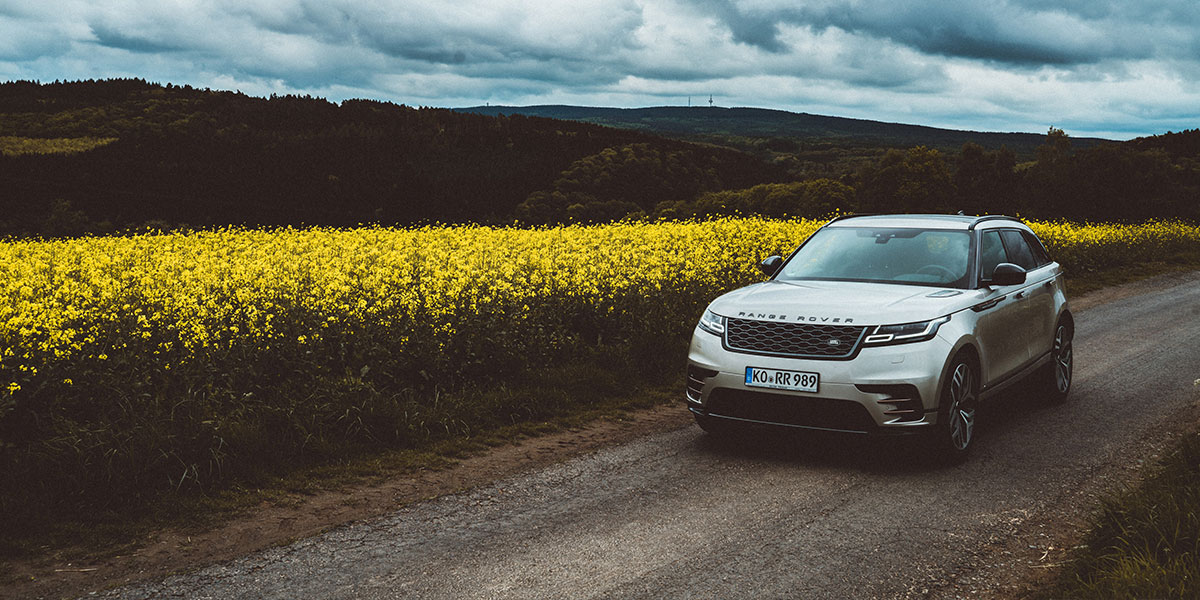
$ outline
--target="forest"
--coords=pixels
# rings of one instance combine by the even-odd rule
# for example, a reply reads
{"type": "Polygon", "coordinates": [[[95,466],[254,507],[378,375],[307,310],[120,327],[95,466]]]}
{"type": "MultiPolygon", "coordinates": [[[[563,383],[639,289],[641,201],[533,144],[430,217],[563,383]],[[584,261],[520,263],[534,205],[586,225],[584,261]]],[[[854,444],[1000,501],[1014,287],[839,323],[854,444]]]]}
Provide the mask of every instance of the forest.
{"type": "MultiPolygon", "coordinates": [[[[968,142],[992,149],[1005,147],[1013,151],[1019,161],[1032,160],[1045,137],[1041,134],[968,131],[758,108],[706,106],[668,106],[626,109],[619,108],[542,105],[538,106],[486,106],[454,109],[461,112],[489,115],[524,115],[577,121],[626,129],[632,129],[683,140],[734,147],[785,167],[789,178],[795,180],[834,176],[877,162],[887,150],[924,146],[954,155],[968,142]]],[[[1106,140],[1096,138],[1075,138],[1072,143],[1078,148],[1087,148],[1106,140]]]]}
{"type": "Polygon", "coordinates": [[[253,97],[241,93],[124,79],[52,83],[14,82],[0,84],[0,235],[53,237],[143,229],[202,228],[227,225],[257,226],[455,223],[530,224],[605,222],[624,218],[697,217],[714,214],[759,214],[767,216],[821,216],[831,211],[1013,213],[1036,218],[1125,221],[1165,218],[1200,219],[1200,129],[1119,142],[1073,139],[1052,126],[1046,135],[970,133],[820,116],[820,131],[769,127],[780,111],[725,112],[719,127],[673,118],[671,132],[515,114],[485,114],[353,99],[336,104],[320,98],[291,96],[253,97]]]}

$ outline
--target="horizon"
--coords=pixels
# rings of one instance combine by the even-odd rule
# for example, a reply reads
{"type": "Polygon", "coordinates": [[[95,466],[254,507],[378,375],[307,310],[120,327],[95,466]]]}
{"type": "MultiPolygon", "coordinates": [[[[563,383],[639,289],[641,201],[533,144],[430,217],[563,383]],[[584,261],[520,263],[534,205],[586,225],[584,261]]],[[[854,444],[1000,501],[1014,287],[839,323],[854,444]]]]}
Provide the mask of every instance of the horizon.
{"type": "MultiPolygon", "coordinates": [[[[533,104],[521,105],[487,103],[473,106],[409,106],[413,108],[421,109],[425,108],[458,111],[483,108],[501,108],[528,109],[553,107],[589,109],[636,110],[667,108],[685,108],[731,110],[759,110],[820,117],[935,129],[947,131],[988,134],[1011,134],[1044,136],[1048,132],[986,130],[980,129],[956,129],[918,123],[894,121],[883,121],[875,119],[816,113],[761,106],[733,106],[686,104],[680,105],[665,104],[627,107],[573,104],[533,104]]],[[[340,106],[343,102],[359,100],[390,102],[401,106],[405,103],[391,100],[352,97],[336,100],[316,95],[292,93],[286,94],[268,94],[264,95],[249,93],[239,89],[222,89],[169,82],[153,81],[137,77],[123,79],[145,81],[148,85],[187,87],[195,89],[242,94],[250,98],[269,99],[271,95],[302,97],[306,95],[318,100],[322,100],[340,106]]],[[[33,80],[8,80],[0,82],[0,85],[18,83],[30,83],[43,86],[48,85],[85,83],[89,81],[106,81],[96,80],[77,79],[73,80],[39,81],[33,80]]],[[[1096,136],[1084,136],[1068,135],[1072,139],[1097,139],[1105,141],[1128,141],[1096,136]]],[[[1169,130],[1139,137],[1147,137],[1175,132],[1169,130]]],[[[111,78],[107,80],[118,80],[123,78],[111,78]]]]}
{"type": "Polygon", "coordinates": [[[774,0],[583,0],[568,4],[486,0],[439,6],[405,0],[262,0],[150,3],[133,0],[50,0],[40,3],[0,0],[0,79],[38,81],[133,78],[204,88],[238,90],[253,96],[310,95],[336,102],[357,98],[432,107],[561,105],[624,108],[705,104],[710,95],[723,107],[751,107],[966,131],[1032,133],[1061,128],[1071,136],[1122,140],[1196,128],[1200,119],[1200,8],[1192,0],[1158,0],[1152,4],[1103,0],[1088,3],[1012,0],[949,3],[927,0],[902,5],[876,0],[848,4],[820,0],[801,6],[774,0]]]}
{"type": "MultiPolygon", "coordinates": [[[[884,121],[877,119],[853,117],[838,115],[816,113],[761,106],[721,106],[715,104],[711,106],[701,105],[660,105],[625,107],[562,104],[534,104],[530,105],[484,104],[484,105],[449,107],[431,107],[458,111],[462,110],[482,108],[508,108],[525,109],[551,107],[595,109],[634,110],[665,108],[685,108],[735,110],[760,110],[821,117],[925,128],[967,133],[1032,135],[1045,136],[1049,131],[1013,131],[947,128],[918,123],[895,121],[884,121]]],[[[1098,139],[1106,141],[1129,141],[1093,136],[1082,136],[1068,135],[1073,139],[1098,139]]],[[[1178,132],[1169,130],[1139,137],[1146,137],[1178,132]]]]}

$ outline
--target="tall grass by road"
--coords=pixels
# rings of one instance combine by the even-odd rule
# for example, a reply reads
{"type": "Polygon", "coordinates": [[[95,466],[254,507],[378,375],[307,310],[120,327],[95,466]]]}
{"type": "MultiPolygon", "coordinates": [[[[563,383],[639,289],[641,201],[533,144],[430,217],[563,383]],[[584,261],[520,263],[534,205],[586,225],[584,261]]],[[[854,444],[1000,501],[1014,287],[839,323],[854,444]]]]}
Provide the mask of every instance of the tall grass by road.
{"type": "Polygon", "coordinates": [[[1052,598],[1200,598],[1200,433],[1190,433],[1141,485],[1111,496],[1102,504],[1085,539],[1085,543],[1061,572],[1056,583],[1044,591],[1044,596],[1052,598]]]}
{"type": "MultiPolygon", "coordinates": [[[[0,243],[0,530],[23,531],[56,516],[130,509],[164,492],[203,490],[374,449],[415,447],[587,408],[574,394],[524,394],[523,389],[558,385],[585,366],[631,382],[653,382],[678,375],[689,333],[705,304],[721,292],[758,280],[757,259],[789,251],[820,225],[819,221],[740,218],[698,222],[630,223],[533,229],[470,227],[238,230],[0,243]]],[[[1082,272],[1200,252],[1200,227],[1179,223],[1131,225],[1031,223],[1068,271],[1082,272]]]]}

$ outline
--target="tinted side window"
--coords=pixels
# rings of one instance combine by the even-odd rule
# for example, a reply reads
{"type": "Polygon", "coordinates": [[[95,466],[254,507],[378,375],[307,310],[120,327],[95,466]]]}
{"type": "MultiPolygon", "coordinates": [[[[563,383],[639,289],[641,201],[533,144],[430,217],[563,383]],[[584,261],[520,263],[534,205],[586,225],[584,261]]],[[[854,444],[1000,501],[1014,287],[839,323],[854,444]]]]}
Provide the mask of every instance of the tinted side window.
{"type": "Polygon", "coordinates": [[[1022,231],[1022,234],[1032,250],[1035,258],[1039,267],[1049,264],[1051,261],[1044,246],[1036,236],[1028,232],[1022,231]]]}
{"type": "Polygon", "coordinates": [[[1027,270],[1031,270],[1036,269],[1038,265],[1028,244],[1022,236],[1020,231],[1013,230],[1004,230],[1001,233],[1010,261],[1027,270]]]}
{"type": "Polygon", "coordinates": [[[982,279],[990,279],[996,266],[1000,263],[1009,261],[998,231],[987,231],[983,233],[981,241],[981,260],[980,271],[982,279]]]}

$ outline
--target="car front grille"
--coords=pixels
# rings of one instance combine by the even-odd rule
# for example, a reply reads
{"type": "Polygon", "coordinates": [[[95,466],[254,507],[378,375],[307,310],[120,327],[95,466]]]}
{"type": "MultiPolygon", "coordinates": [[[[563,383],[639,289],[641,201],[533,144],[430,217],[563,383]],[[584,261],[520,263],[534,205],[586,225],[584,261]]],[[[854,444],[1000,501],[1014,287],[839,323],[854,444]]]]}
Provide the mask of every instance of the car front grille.
{"type": "Polygon", "coordinates": [[[728,349],[742,352],[804,358],[823,358],[832,359],[845,358],[855,355],[867,327],[782,322],[729,318],[726,325],[725,344],[728,349]]]}
{"type": "Polygon", "coordinates": [[[709,415],[784,425],[854,432],[871,432],[876,425],[869,412],[859,403],[847,400],[798,396],[724,388],[716,388],[710,393],[706,408],[709,415]]]}

